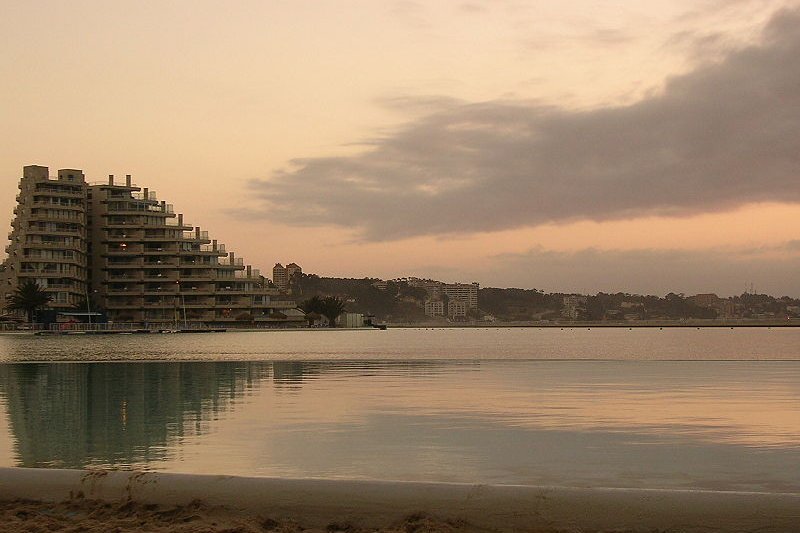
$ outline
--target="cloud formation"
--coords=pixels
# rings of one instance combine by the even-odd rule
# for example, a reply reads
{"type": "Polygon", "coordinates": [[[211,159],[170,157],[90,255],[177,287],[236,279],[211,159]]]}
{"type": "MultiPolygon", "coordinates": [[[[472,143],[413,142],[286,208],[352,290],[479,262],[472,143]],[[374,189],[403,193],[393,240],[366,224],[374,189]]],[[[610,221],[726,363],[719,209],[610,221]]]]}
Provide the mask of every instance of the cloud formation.
{"type": "Polygon", "coordinates": [[[701,65],[690,73],[670,79],[660,93],[627,106],[575,111],[533,102],[508,100],[472,103],[443,99],[420,102],[431,110],[396,131],[369,142],[365,153],[347,157],[295,159],[291,168],[250,184],[261,206],[254,214],[294,225],[335,225],[356,228],[366,240],[395,240],[413,236],[490,231],[583,219],[610,220],[652,215],[677,216],[730,209],[750,202],[800,202],[800,61],[800,10],[779,11],[764,29],[760,43],[731,52],[721,61],[701,65]]]}

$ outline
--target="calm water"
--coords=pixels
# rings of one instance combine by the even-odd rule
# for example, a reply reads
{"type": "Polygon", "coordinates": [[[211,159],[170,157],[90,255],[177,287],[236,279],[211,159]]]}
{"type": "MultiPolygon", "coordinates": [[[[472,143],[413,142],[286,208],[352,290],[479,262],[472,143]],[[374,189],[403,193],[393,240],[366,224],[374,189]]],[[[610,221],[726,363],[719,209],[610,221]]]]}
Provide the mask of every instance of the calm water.
{"type": "Polygon", "coordinates": [[[171,471],[295,477],[356,478],[594,486],[669,487],[800,492],[800,329],[603,329],[579,330],[541,329],[335,331],[69,337],[0,336],[0,465],[77,467],[104,466],[171,471]]]}

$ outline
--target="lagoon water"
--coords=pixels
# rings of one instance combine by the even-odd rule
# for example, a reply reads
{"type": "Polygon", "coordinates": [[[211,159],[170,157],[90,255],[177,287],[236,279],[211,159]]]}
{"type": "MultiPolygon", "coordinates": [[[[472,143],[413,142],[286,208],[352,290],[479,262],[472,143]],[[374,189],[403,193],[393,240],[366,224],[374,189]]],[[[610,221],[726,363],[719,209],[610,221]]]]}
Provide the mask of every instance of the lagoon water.
{"type": "Polygon", "coordinates": [[[132,468],[163,471],[290,477],[382,479],[608,487],[682,488],[800,492],[800,328],[499,329],[399,329],[384,331],[314,331],[234,332],[214,334],[39,337],[27,335],[0,335],[0,466],[132,468]]]}

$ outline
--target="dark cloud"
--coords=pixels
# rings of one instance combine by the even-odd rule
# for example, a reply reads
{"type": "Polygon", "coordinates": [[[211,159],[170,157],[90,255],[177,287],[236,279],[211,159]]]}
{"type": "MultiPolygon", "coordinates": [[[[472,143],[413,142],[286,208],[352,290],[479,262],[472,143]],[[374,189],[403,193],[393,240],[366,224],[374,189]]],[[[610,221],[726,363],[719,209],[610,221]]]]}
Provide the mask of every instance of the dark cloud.
{"type": "Polygon", "coordinates": [[[425,99],[419,107],[431,109],[399,130],[370,141],[366,153],[348,157],[295,159],[293,168],[252,183],[252,190],[264,205],[254,214],[296,225],[338,225],[358,229],[367,240],[399,239],[412,236],[498,230],[580,219],[606,220],[651,215],[683,215],[729,209],[749,202],[770,201],[800,202],[800,38],[800,11],[778,12],[765,29],[760,43],[729,53],[724,60],[668,80],[662,92],[629,106],[577,111],[528,102],[507,100],[478,103],[425,99]]]}
{"type": "Polygon", "coordinates": [[[785,250],[789,252],[778,256],[767,253],[755,253],[751,250],[650,250],[604,251],[591,249],[574,252],[560,252],[537,249],[521,254],[503,254],[494,258],[491,275],[492,283],[501,286],[537,287],[549,291],[592,293],[600,291],[663,294],[670,292],[682,292],[689,294],[704,292],[716,292],[721,295],[741,294],[752,282],[757,291],[778,295],[800,296],[800,285],[796,274],[800,269],[800,247],[797,240],[780,246],[770,247],[770,250],[785,250]]]}

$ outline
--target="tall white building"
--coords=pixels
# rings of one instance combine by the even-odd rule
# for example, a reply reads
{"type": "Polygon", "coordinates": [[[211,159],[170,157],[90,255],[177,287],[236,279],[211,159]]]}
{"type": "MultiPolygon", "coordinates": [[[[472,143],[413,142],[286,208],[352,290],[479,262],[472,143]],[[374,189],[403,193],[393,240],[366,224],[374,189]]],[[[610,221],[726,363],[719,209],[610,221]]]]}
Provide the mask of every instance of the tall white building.
{"type": "Polygon", "coordinates": [[[441,290],[450,300],[461,300],[465,302],[468,310],[478,310],[478,296],[479,284],[476,282],[468,284],[459,283],[447,284],[443,284],[441,290]]]}

